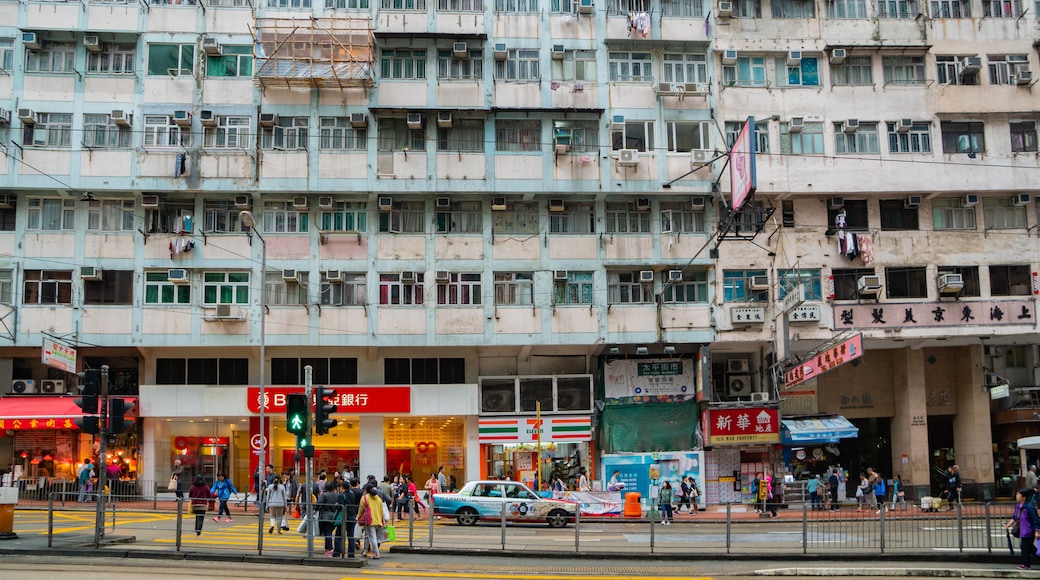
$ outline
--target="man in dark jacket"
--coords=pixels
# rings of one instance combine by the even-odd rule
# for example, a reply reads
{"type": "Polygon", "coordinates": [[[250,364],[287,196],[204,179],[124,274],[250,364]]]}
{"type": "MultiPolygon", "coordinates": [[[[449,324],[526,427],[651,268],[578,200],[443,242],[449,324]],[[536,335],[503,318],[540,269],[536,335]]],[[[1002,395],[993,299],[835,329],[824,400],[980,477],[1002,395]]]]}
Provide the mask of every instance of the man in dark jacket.
{"type": "MultiPolygon", "coordinates": [[[[338,531],[339,537],[342,538],[342,532],[345,527],[347,541],[347,558],[354,558],[357,547],[355,543],[355,531],[357,515],[362,494],[359,484],[359,479],[355,477],[350,480],[340,496],[340,502],[343,507],[342,525],[338,531]]],[[[342,552],[341,542],[337,542],[337,550],[333,557],[339,557],[342,552]]]]}
{"type": "Polygon", "coordinates": [[[961,500],[962,484],[958,465],[953,465],[948,470],[948,481],[947,485],[948,497],[948,506],[947,510],[954,510],[953,506],[954,502],[960,504],[961,500]]]}

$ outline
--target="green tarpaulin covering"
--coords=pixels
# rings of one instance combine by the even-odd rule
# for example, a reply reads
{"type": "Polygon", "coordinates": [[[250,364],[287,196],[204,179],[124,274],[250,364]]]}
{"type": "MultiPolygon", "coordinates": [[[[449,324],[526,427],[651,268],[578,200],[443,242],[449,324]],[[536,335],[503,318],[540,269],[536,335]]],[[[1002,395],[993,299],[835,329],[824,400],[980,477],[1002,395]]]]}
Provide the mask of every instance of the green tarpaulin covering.
{"type": "Polygon", "coordinates": [[[600,445],[602,453],[673,451],[679,451],[693,449],[695,445],[695,434],[698,424],[697,402],[691,400],[683,403],[644,403],[621,405],[609,405],[604,408],[600,417],[600,445]]]}

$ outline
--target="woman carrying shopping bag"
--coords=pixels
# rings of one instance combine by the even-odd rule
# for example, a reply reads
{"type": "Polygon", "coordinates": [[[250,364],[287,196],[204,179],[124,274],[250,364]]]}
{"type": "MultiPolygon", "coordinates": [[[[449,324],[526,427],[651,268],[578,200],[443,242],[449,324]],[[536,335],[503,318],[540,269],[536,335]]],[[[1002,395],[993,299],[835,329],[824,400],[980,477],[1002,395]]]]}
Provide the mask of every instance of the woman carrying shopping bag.
{"type": "Polygon", "coordinates": [[[360,502],[358,514],[358,522],[364,526],[365,545],[362,555],[369,556],[370,550],[372,559],[380,559],[379,544],[387,522],[384,516],[387,512],[383,502],[376,492],[375,487],[369,487],[365,495],[360,502]]]}
{"type": "Polygon", "coordinates": [[[269,511],[270,523],[269,534],[273,533],[276,527],[278,528],[278,534],[283,534],[283,528],[287,526],[285,518],[285,511],[288,500],[288,494],[287,489],[282,483],[280,477],[275,476],[270,485],[264,490],[264,503],[269,511]]]}

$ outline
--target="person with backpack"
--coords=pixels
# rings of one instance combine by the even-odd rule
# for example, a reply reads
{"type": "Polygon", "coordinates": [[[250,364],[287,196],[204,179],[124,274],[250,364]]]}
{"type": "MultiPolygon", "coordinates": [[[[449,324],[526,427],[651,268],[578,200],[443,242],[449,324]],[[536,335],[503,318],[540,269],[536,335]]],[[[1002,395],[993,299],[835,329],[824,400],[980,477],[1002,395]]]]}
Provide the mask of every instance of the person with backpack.
{"type": "Polygon", "coordinates": [[[219,522],[222,514],[226,514],[226,523],[232,522],[228,505],[228,501],[231,495],[238,493],[233,484],[227,479],[223,473],[217,474],[217,480],[210,490],[217,495],[216,496],[219,502],[218,514],[213,518],[215,522],[219,522]]]}
{"type": "Polygon", "coordinates": [[[887,506],[885,506],[885,499],[887,491],[886,480],[877,472],[872,470],[873,479],[873,495],[875,499],[875,503],[878,507],[875,514],[880,514],[882,510],[888,511],[887,506]]]}
{"type": "Polygon", "coordinates": [[[676,509],[676,513],[680,513],[684,505],[687,507],[688,513],[694,513],[690,500],[690,488],[685,476],[681,478],[680,483],[676,491],[676,495],[679,501],[676,509]]]}
{"type": "Polygon", "coordinates": [[[762,512],[763,510],[760,503],[760,490],[762,474],[759,472],[751,482],[749,487],[749,491],[751,495],[751,502],[754,507],[756,512],[762,512]]]}
{"type": "Polygon", "coordinates": [[[79,490],[78,502],[81,503],[87,501],[91,482],[92,482],[94,475],[94,466],[90,458],[86,458],[83,463],[84,463],[78,474],[77,479],[79,490]]]}

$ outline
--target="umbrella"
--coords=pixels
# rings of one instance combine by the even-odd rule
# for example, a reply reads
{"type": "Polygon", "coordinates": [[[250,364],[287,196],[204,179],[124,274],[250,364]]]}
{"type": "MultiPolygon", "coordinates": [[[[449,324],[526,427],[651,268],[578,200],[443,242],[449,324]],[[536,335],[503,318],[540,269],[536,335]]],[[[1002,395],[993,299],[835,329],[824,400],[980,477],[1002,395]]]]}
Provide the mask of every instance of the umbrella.
{"type": "Polygon", "coordinates": [[[1010,552],[1013,557],[1014,555],[1014,546],[1010,531],[1009,529],[1005,529],[1008,547],[1010,552]]]}

